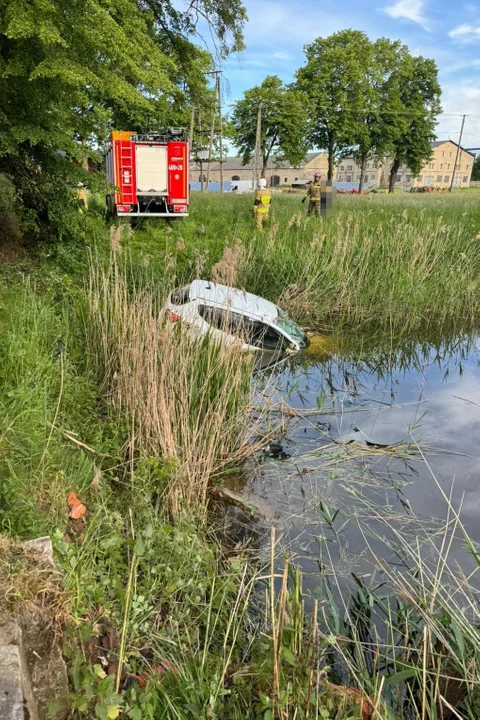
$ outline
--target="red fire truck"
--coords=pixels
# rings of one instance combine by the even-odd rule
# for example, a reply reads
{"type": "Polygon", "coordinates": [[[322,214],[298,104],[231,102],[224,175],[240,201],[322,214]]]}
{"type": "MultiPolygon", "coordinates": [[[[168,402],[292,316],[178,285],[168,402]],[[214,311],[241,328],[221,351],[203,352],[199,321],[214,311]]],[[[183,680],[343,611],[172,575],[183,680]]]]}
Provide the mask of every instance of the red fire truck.
{"type": "Polygon", "coordinates": [[[127,131],[113,131],[106,151],[106,170],[108,182],[116,188],[106,196],[109,213],[120,216],[146,216],[167,217],[188,215],[189,191],[189,144],[184,130],[179,128],[170,128],[163,134],[153,133],[143,136],[127,131]]]}

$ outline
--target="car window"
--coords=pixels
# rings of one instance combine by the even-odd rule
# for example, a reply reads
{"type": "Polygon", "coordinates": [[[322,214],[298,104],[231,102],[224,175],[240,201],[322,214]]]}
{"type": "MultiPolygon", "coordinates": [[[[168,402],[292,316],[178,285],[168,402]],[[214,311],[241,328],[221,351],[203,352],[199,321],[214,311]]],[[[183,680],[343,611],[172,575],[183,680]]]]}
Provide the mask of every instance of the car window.
{"type": "Polygon", "coordinates": [[[185,287],[174,290],[171,294],[170,299],[173,305],[182,305],[187,303],[190,299],[190,285],[185,287]]]}
{"type": "Polygon", "coordinates": [[[273,350],[282,349],[284,346],[285,339],[275,330],[267,324],[257,321],[253,321],[247,320],[249,327],[247,331],[249,343],[257,347],[267,350],[273,350]]]}
{"type": "Polygon", "coordinates": [[[266,350],[276,350],[284,347],[285,339],[281,334],[267,324],[249,319],[238,313],[210,306],[200,305],[198,311],[201,317],[210,325],[215,328],[239,337],[247,344],[266,350]]]}
{"type": "Polygon", "coordinates": [[[200,305],[198,311],[201,317],[209,324],[213,327],[222,331],[234,334],[241,334],[241,330],[243,325],[243,320],[242,316],[236,313],[219,308],[210,306],[200,305]]]}

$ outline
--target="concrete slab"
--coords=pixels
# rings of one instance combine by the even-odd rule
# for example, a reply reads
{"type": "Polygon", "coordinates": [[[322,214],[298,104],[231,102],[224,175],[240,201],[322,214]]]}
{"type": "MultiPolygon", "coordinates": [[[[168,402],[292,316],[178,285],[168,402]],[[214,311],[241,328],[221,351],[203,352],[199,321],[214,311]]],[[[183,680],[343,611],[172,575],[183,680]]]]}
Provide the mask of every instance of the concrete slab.
{"type": "Polygon", "coordinates": [[[55,563],[53,549],[51,539],[49,535],[23,542],[23,546],[27,549],[31,550],[39,554],[45,562],[45,564],[49,565],[53,568],[55,567],[55,563]]]}
{"type": "Polygon", "coordinates": [[[3,720],[25,720],[24,709],[24,701],[22,689],[22,673],[20,651],[19,647],[15,645],[4,645],[0,647],[0,718],[3,720]]]}

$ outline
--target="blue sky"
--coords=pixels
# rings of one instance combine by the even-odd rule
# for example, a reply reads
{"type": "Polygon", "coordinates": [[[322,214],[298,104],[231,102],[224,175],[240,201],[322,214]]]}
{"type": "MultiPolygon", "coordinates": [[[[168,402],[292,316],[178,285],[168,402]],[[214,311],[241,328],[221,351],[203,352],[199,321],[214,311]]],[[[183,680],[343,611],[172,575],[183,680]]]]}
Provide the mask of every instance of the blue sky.
{"type": "Polygon", "coordinates": [[[412,54],[433,58],[437,62],[442,90],[443,113],[437,128],[438,139],[458,140],[462,112],[470,115],[466,120],[462,145],[466,147],[480,147],[480,0],[469,2],[446,0],[330,0],[243,0],[250,18],[245,29],[246,51],[230,58],[223,64],[225,84],[225,101],[227,105],[240,97],[245,90],[261,82],[267,74],[276,74],[286,81],[291,81],[295,70],[304,63],[303,46],[320,36],[324,37],[336,31],[347,28],[362,30],[373,40],[383,36],[393,39],[398,39],[407,44],[412,54]]]}

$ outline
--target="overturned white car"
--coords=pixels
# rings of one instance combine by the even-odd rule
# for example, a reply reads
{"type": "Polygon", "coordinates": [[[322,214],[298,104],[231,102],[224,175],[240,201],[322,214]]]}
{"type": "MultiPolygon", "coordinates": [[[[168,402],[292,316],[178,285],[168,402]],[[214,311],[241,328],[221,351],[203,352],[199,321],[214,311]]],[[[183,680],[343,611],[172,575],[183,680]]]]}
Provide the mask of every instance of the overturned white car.
{"type": "Polygon", "coordinates": [[[235,344],[241,342],[243,351],[279,356],[296,353],[306,348],[309,341],[306,333],[276,305],[256,295],[213,282],[197,279],[187,286],[174,290],[170,295],[165,307],[166,318],[172,322],[181,321],[200,337],[211,333],[212,337],[226,343],[235,344]]]}

